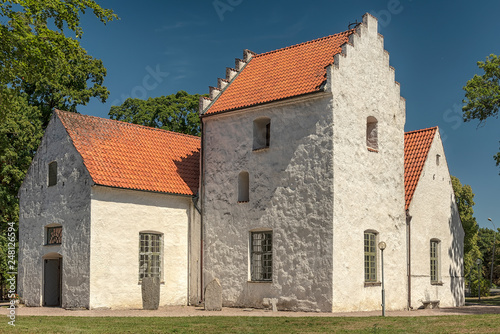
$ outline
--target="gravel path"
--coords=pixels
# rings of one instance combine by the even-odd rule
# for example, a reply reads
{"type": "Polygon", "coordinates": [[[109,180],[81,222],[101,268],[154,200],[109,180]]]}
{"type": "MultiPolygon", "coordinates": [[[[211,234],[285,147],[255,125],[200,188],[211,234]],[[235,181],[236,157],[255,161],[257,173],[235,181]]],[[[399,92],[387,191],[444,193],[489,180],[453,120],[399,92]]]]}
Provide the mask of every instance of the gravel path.
{"type": "MultiPolygon", "coordinates": [[[[273,312],[269,310],[255,309],[229,308],[225,308],[221,311],[205,311],[203,307],[185,306],[170,306],[168,307],[161,307],[157,310],[152,311],[148,310],[136,309],[119,310],[113,309],[99,310],[101,309],[88,310],[84,309],[72,310],[68,310],[60,308],[42,307],[20,307],[16,309],[16,316],[76,316],[99,317],[180,317],[203,316],[242,316],[285,317],[357,317],[380,316],[382,311],[359,312],[320,313],[312,312],[291,312],[283,311],[273,312]]],[[[420,316],[466,315],[471,314],[500,314],[500,306],[472,305],[466,306],[457,308],[423,309],[408,311],[386,311],[386,316],[405,316],[409,317],[420,316]]],[[[2,304],[0,308],[0,314],[7,315],[9,311],[6,306],[8,304],[2,304]]]]}

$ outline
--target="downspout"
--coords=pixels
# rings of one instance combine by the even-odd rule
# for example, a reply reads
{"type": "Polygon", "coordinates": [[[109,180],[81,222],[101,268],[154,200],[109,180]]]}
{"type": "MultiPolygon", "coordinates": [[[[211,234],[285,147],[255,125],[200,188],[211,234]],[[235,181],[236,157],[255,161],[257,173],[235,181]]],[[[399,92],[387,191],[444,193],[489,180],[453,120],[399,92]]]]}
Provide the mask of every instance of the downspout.
{"type": "Polygon", "coordinates": [[[411,301],[411,223],[412,217],[409,213],[409,209],[406,210],[407,243],[407,262],[408,284],[408,297],[407,306],[408,310],[412,310],[411,301]]]}

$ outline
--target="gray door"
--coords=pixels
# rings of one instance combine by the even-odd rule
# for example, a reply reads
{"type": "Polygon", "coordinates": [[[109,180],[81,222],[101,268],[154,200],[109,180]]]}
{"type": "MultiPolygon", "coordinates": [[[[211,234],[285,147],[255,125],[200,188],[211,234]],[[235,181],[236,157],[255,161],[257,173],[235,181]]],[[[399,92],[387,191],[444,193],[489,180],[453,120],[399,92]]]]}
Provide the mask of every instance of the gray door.
{"type": "Polygon", "coordinates": [[[60,306],[61,302],[61,258],[57,259],[44,259],[44,301],[43,306],[60,306]]]}

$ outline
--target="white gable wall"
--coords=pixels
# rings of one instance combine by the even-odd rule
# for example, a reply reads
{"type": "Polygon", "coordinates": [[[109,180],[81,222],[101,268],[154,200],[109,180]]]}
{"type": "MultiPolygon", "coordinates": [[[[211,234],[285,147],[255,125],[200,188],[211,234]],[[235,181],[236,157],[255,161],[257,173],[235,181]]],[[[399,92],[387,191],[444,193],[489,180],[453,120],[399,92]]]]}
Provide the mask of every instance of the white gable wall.
{"type": "Polygon", "coordinates": [[[459,216],[443,147],[439,132],[436,133],[409,208],[409,213],[412,217],[411,223],[411,290],[412,308],[422,307],[422,301],[439,300],[442,307],[464,306],[463,252],[463,245],[464,233],[459,216]],[[432,284],[430,278],[430,239],[436,239],[440,240],[439,266],[440,270],[440,283],[432,284]],[[436,155],[440,155],[438,166],[436,163],[436,155]]]}
{"type": "Polygon", "coordinates": [[[50,122],[20,190],[19,253],[19,292],[27,306],[43,306],[43,279],[44,271],[43,257],[59,254],[62,258],[62,274],[61,303],[62,307],[89,307],[89,264],[90,230],[90,186],[92,181],[84,165],[81,157],[74,147],[71,140],[59,119],[54,115],[50,122]],[[62,228],[62,244],[47,246],[45,227],[50,224],[60,224],[62,228]],[[56,185],[48,187],[48,164],[53,161],[57,161],[58,181],[56,185]]]}
{"type": "Polygon", "coordinates": [[[90,308],[142,308],[142,296],[139,281],[139,232],[158,232],[163,234],[163,278],[160,289],[160,306],[173,305],[188,305],[188,242],[190,218],[193,209],[190,197],[120,189],[98,186],[93,186],[92,190],[91,211],[92,220],[90,262],[90,308]]]}
{"type": "Polygon", "coordinates": [[[363,24],[358,27],[358,33],[351,35],[350,44],[343,47],[343,54],[335,56],[335,64],[328,70],[329,82],[328,88],[333,92],[333,191],[334,195],[333,214],[333,311],[360,311],[381,309],[381,260],[378,248],[377,273],[378,284],[365,284],[364,273],[364,231],[371,230],[378,232],[378,241],[385,241],[388,247],[384,252],[384,263],[386,287],[386,309],[402,309],[406,307],[406,246],[404,204],[404,138],[405,104],[400,95],[399,85],[394,80],[394,69],[389,67],[389,56],[383,47],[383,39],[377,32],[377,20],[368,14],[363,17],[363,24]],[[378,120],[378,152],[368,151],[366,141],[367,119],[370,115],[378,120]]]}

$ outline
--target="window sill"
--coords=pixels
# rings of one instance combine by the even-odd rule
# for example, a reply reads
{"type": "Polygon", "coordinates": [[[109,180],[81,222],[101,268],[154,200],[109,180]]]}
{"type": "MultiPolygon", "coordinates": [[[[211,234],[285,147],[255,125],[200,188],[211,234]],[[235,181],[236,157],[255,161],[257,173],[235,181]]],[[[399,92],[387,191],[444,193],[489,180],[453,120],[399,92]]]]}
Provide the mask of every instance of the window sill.
{"type": "Polygon", "coordinates": [[[251,151],[256,152],[265,151],[269,149],[269,145],[268,147],[263,147],[254,149],[251,151]]]}
{"type": "Polygon", "coordinates": [[[381,286],[381,282],[365,282],[364,285],[365,287],[380,286],[381,286]]]}
{"type": "Polygon", "coordinates": [[[51,244],[45,244],[42,246],[61,246],[61,243],[53,243],[51,244]]]}
{"type": "Polygon", "coordinates": [[[237,203],[249,203],[249,201],[237,201],[237,203]]]}
{"type": "Polygon", "coordinates": [[[431,285],[442,286],[444,285],[444,283],[440,281],[438,282],[431,282],[431,285]]]}
{"type": "Polygon", "coordinates": [[[249,283],[259,283],[257,284],[262,283],[272,283],[272,281],[254,281],[250,280],[246,282],[249,283]]]}
{"type": "Polygon", "coordinates": [[[374,148],[367,147],[367,150],[370,152],[378,153],[380,151],[378,149],[374,149],[374,148]]]}

